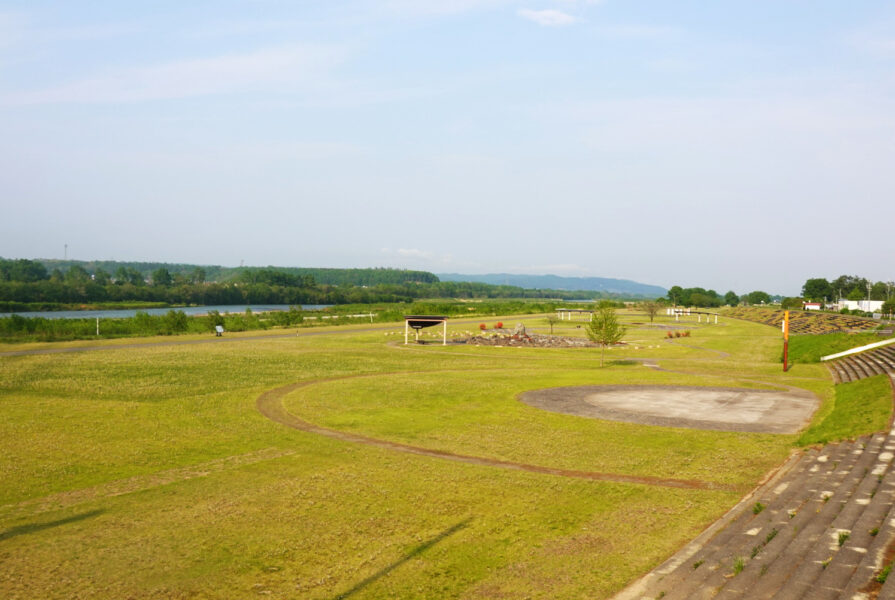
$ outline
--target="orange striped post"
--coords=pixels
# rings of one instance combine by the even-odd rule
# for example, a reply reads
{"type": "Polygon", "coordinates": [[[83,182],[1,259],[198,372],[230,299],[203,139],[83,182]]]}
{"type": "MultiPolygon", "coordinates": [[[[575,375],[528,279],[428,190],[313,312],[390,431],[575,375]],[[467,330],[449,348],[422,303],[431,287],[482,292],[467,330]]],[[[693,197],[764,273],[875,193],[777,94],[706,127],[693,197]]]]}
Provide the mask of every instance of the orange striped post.
{"type": "Polygon", "coordinates": [[[783,353],[783,370],[785,373],[788,369],[788,353],[789,331],[789,309],[784,312],[784,318],[782,328],[784,340],[783,353]]]}

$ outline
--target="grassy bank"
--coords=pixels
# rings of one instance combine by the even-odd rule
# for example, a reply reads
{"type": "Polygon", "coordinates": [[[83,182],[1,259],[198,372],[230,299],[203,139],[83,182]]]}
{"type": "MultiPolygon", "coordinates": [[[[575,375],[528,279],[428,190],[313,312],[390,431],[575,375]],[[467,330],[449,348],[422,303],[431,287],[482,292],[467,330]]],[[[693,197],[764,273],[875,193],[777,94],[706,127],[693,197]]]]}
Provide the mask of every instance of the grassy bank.
{"type": "MultiPolygon", "coordinates": [[[[628,328],[626,346],[607,350],[607,367],[599,368],[598,352],[591,349],[534,349],[403,344],[403,326],[288,328],[299,335],[240,340],[238,335],[191,345],[171,344],[167,337],[146,338],[147,345],[95,342],[102,351],[0,357],[0,554],[3,564],[0,597],[12,599],[92,597],[151,598],[491,598],[606,598],[663,560],[720,516],[793,448],[796,436],[700,431],[609,422],[539,411],[515,400],[520,391],[560,385],[644,383],[752,387],[791,385],[813,391],[832,407],[820,421],[844,421],[843,433],[870,426],[866,419],[845,418],[823,366],[800,363],[784,375],[776,361],[779,333],[760,325],[724,319],[717,325],[658,317],[654,324],[633,311],[618,311],[628,328]],[[287,409],[308,421],[342,431],[444,451],[558,468],[630,476],[650,475],[699,481],[714,490],[587,480],[462,463],[343,441],[285,427],[260,415],[255,401],[263,391],[296,382],[312,383],[285,397],[287,409]],[[667,340],[669,327],[687,327],[691,338],[667,340]],[[645,359],[665,370],[657,371],[638,364],[645,359]]],[[[449,336],[495,320],[478,315],[450,320],[449,336]]],[[[583,336],[582,321],[553,324],[557,335],[583,336]]],[[[528,330],[547,333],[546,319],[525,319],[528,330]]]]}

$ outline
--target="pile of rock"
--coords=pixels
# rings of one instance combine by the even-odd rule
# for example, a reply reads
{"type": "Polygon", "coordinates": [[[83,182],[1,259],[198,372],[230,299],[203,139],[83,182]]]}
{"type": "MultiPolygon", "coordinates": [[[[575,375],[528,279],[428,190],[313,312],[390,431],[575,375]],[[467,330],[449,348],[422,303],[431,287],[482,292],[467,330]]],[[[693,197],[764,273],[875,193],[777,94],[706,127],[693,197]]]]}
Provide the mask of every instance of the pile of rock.
{"type": "Polygon", "coordinates": [[[585,338],[579,338],[533,334],[529,335],[503,334],[496,333],[474,336],[466,339],[465,343],[470,345],[536,347],[568,348],[573,347],[593,347],[597,345],[585,338]]]}

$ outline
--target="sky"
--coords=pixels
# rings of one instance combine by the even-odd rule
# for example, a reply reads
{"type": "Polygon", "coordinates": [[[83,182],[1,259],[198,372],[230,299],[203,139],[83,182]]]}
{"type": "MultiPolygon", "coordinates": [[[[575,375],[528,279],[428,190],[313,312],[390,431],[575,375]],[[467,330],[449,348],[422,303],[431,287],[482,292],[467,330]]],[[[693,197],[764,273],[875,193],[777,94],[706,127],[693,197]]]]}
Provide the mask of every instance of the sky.
{"type": "Polygon", "coordinates": [[[869,1],[469,0],[338,0],[92,1],[0,0],[0,257],[180,262],[231,266],[396,267],[442,272],[547,274],[625,278],[656,285],[797,294],[807,278],[855,274],[874,280],[894,280],[895,171],[895,4],[869,1]]]}

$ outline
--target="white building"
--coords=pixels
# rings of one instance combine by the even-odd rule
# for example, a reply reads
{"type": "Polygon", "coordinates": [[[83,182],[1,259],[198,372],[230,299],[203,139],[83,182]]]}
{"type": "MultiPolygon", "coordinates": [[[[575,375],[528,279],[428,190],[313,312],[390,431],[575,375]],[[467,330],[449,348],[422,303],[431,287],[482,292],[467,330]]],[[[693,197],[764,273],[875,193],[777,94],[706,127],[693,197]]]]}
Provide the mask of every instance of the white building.
{"type": "Polygon", "coordinates": [[[838,302],[839,309],[846,308],[850,310],[860,310],[866,312],[880,312],[884,301],[878,300],[859,300],[857,301],[844,299],[840,299],[838,302]]]}

